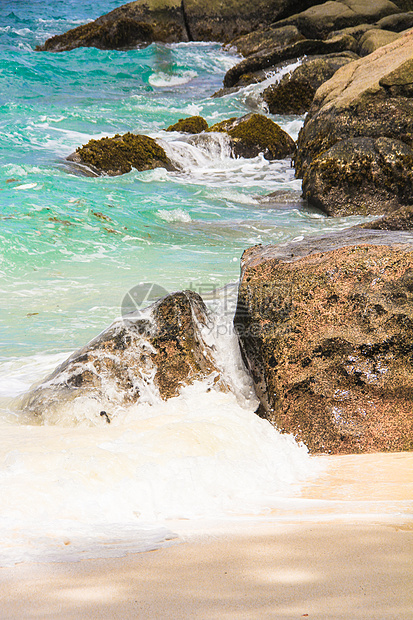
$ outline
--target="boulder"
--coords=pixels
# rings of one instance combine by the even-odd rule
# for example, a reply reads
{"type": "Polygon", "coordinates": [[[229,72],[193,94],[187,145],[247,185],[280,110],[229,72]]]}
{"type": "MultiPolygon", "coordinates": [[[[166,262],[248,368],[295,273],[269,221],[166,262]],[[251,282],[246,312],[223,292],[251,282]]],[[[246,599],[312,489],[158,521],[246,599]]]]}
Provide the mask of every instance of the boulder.
{"type": "Polygon", "coordinates": [[[234,320],[244,360],[252,376],[261,405],[258,414],[270,420],[282,432],[291,433],[306,444],[311,452],[340,454],[364,452],[413,450],[413,240],[411,234],[388,232],[353,230],[345,233],[310,239],[303,242],[251,248],[244,253],[236,314],[234,320]]]}
{"type": "Polygon", "coordinates": [[[252,7],[249,0],[228,0],[224,3],[220,0],[211,0],[207,3],[196,0],[139,0],[121,6],[102,16],[90,23],[82,25],[67,32],[49,39],[37,50],[58,52],[70,50],[79,47],[96,47],[102,49],[123,49],[153,42],[219,41],[228,42],[236,37],[270,24],[278,19],[295,12],[300,5],[306,7],[312,4],[311,0],[301,3],[296,0],[257,0],[252,7]]]}
{"type": "Polygon", "coordinates": [[[250,114],[240,118],[232,118],[216,124],[209,128],[209,132],[220,132],[227,133],[231,139],[231,146],[232,154],[236,157],[242,157],[251,158],[255,157],[262,152],[266,160],[282,159],[293,155],[295,151],[295,143],[291,137],[275,123],[271,119],[259,114],[250,114]]]}
{"type": "Polygon", "coordinates": [[[284,76],[279,82],[268,87],[263,93],[263,99],[267,105],[270,113],[275,114],[303,114],[307,112],[311,105],[315,93],[319,86],[332,77],[339,68],[358,58],[358,56],[350,52],[344,52],[341,54],[331,54],[320,57],[310,58],[305,59],[302,64],[291,73],[284,76]]]}
{"type": "Polygon", "coordinates": [[[388,44],[394,41],[401,36],[400,34],[386,30],[378,29],[371,29],[364,34],[360,39],[359,44],[359,49],[358,51],[360,56],[365,56],[373,52],[379,48],[388,44]]]}
{"type": "MultiPolygon", "coordinates": [[[[401,32],[408,29],[413,27],[413,10],[405,13],[394,14],[383,18],[377,22],[377,27],[384,30],[396,32],[401,32]]],[[[413,8],[413,1],[412,6],[413,8]]]]}
{"type": "Polygon", "coordinates": [[[294,25],[307,39],[324,39],[331,31],[353,26],[364,23],[374,23],[384,17],[392,14],[401,12],[399,7],[394,3],[387,0],[376,0],[373,2],[366,0],[342,0],[338,2],[334,1],[330,1],[313,6],[304,11],[292,16],[278,22],[278,26],[294,25]]]}
{"type": "Polygon", "coordinates": [[[128,133],[122,135],[118,134],[111,138],[107,137],[98,140],[92,139],[85,145],[77,149],[75,153],[71,154],[67,159],[77,165],[85,166],[98,175],[103,174],[114,176],[130,172],[134,168],[140,171],[163,167],[169,170],[174,170],[173,166],[162,147],[153,139],[147,136],[128,133]]]}
{"type": "Polygon", "coordinates": [[[38,51],[62,52],[81,47],[95,47],[101,49],[123,49],[132,48],[142,44],[148,44],[154,41],[173,42],[188,41],[189,39],[183,13],[181,0],[150,0],[143,2],[139,0],[121,6],[89,23],[81,25],[62,34],[51,37],[41,46],[36,47],[38,51]]]}
{"type": "Polygon", "coordinates": [[[24,398],[23,411],[35,421],[51,424],[55,423],[64,424],[66,411],[74,412],[76,403],[87,411],[89,424],[109,423],[121,407],[140,402],[153,403],[160,399],[166,400],[178,395],[181,387],[208,377],[217,389],[227,390],[214,361],[213,353],[203,339],[202,329],[209,321],[207,310],[200,296],[189,290],[166,296],[144,311],[128,314],[114,323],[88,344],[73,354],[37,387],[24,398]]]}
{"type": "Polygon", "coordinates": [[[347,35],[336,37],[326,41],[315,39],[308,39],[300,40],[295,43],[283,47],[279,47],[261,50],[261,51],[246,58],[228,70],[224,78],[224,87],[229,88],[237,85],[244,75],[264,71],[271,71],[278,65],[280,65],[283,61],[296,59],[306,55],[332,54],[347,51],[355,51],[358,46],[354,38],[347,35]]]}
{"type": "Polygon", "coordinates": [[[403,207],[392,213],[377,220],[360,225],[359,227],[362,228],[374,230],[406,231],[413,231],[413,205],[408,205],[410,206],[403,207]]]}
{"type": "Polygon", "coordinates": [[[193,116],[183,119],[181,119],[176,123],[168,127],[165,131],[171,132],[173,131],[192,134],[197,134],[208,129],[208,124],[206,120],[200,116],[193,116]]]}
{"type": "Polygon", "coordinates": [[[402,204],[413,204],[413,150],[401,141],[383,137],[375,139],[368,137],[341,139],[331,148],[321,153],[306,170],[303,179],[303,194],[312,204],[329,215],[337,217],[348,215],[349,211],[362,215],[378,215],[399,209],[402,204]]]}
{"type": "Polygon", "coordinates": [[[275,48],[286,47],[297,42],[305,38],[294,25],[279,27],[275,24],[266,28],[255,30],[241,37],[235,39],[227,45],[231,48],[235,47],[238,52],[245,57],[255,54],[264,50],[268,50],[275,48]]]}
{"type": "Polygon", "coordinates": [[[393,211],[413,201],[411,180],[412,170],[413,126],[413,32],[408,32],[395,41],[365,57],[343,67],[318,89],[299,136],[295,163],[297,176],[303,177],[303,195],[310,203],[320,206],[329,214],[350,215],[360,213],[383,214],[387,211],[393,211]],[[337,182],[339,187],[332,187],[337,182]]]}

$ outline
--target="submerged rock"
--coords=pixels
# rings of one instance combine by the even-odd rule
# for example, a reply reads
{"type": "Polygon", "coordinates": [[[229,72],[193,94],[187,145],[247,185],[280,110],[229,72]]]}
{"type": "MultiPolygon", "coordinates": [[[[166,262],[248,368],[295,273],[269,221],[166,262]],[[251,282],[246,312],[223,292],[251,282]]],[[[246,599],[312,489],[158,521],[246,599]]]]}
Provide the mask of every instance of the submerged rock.
{"type": "Polygon", "coordinates": [[[35,420],[49,424],[69,424],[79,407],[82,416],[93,425],[99,423],[101,417],[112,419],[121,407],[140,402],[153,403],[160,399],[165,400],[178,395],[181,387],[208,377],[217,388],[227,390],[214,360],[213,353],[203,339],[202,332],[209,320],[206,308],[200,296],[189,290],[165,296],[144,312],[131,313],[118,320],[84,347],[74,353],[42,383],[25,397],[22,408],[23,412],[35,420]]]}
{"type": "Polygon", "coordinates": [[[292,433],[307,445],[311,452],[340,453],[413,450],[413,237],[405,233],[386,233],[353,230],[349,232],[297,243],[251,248],[244,253],[237,309],[234,321],[245,362],[251,373],[261,405],[260,415],[268,419],[283,432],[292,433]]]}
{"type": "Polygon", "coordinates": [[[339,68],[358,58],[356,54],[349,52],[345,52],[340,54],[330,54],[320,57],[306,59],[305,61],[290,74],[284,76],[279,82],[268,87],[263,93],[263,99],[267,105],[270,113],[275,114],[304,114],[309,110],[316,91],[320,85],[332,77],[339,68]]]}
{"type": "Polygon", "coordinates": [[[76,164],[86,166],[97,174],[106,174],[114,176],[129,172],[134,168],[140,171],[163,167],[170,170],[175,169],[162,147],[153,139],[147,136],[128,133],[122,135],[118,134],[111,138],[107,137],[98,140],[92,139],[85,145],[79,148],[66,159],[76,164]]]}
{"type": "Polygon", "coordinates": [[[413,205],[408,205],[410,206],[403,207],[392,213],[377,220],[360,225],[361,228],[376,230],[403,231],[413,231],[413,205]]]}
{"type": "Polygon", "coordinates": [[[259,153],[263,153],[265,159],[269,160],[278,159],[282,159],[293,155],[295,151],[295,143],[291,137],[275,123],[271,119],[259,114],[249,114],[244,117],[238,118],[232,118],[216,124],[209,128],[209,131],[227,133],[231,138],[231,146],[232,152],[235,157],[244,157],[251,158],[256,157],[259,153]]]}
{"type": "Polygon", "coordinates": [[[373,214],[383,214],[413,202],[413,30],[390,44],[365,57],[339,69],[332,78],[318,89],[298,139],[297,155],[295,159],[296,174],[303,178],[303,195],[309,202],[321,208],[330,215],[373,214]]]}
{"type": "Polygon", "coordinates": [[[192,134],[197,134],[202,132],[208,130],[208,123],[203,117],[199,116],[194,116],[182,119],[181,119],[176,123],[168,127],[166,131],[170,132],[174,131],[192,134]]]}

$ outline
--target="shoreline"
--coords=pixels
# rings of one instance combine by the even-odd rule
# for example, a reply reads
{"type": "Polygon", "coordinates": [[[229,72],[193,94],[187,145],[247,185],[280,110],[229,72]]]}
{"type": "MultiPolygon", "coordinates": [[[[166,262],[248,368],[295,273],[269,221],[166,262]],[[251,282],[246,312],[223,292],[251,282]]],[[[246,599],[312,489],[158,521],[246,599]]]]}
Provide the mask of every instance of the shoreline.
{"type": "Polygon", "coordinates": [[[412,607],[411,549],[413,541],[413,526],[407,525],[317,523],[297,524],[267,524],[243,534],[213,535],[204,540],[171,546],[152,553],[143,553],[114,559],[86,560],[76,563],[22,565],[0,571],[0,593],[3,619],[26,618],[73,618],[211,619],[232,618],[253,620],[261,618],[290,619],[305,617],[329,620],[376,618],[383,620],[409,620],[412,607]]]}
{"type": "Polygon", "coordinates": [[[413,453],[376,453],[357,455],[322,457],[331,464],[316,478],[304,484],[294,504],[288,499],[283,509],[263,515],[214,521],[190,520],[170,521],[166,525],[178,534],[178,539],[153,552],[132,553],[122,557],[54,563],[23,563],[10,568],[0,568],[0,594],[3,620],[19,618],[100,619],[112,618],[217,620],[232,618],[249,620],[313,618],[319,620],[363,620],[368,617],[383,620],[410,620],[413,607],[413,575],[411,567],[413,555],[413,523],[411,509],[413,482],[413,453]]]}

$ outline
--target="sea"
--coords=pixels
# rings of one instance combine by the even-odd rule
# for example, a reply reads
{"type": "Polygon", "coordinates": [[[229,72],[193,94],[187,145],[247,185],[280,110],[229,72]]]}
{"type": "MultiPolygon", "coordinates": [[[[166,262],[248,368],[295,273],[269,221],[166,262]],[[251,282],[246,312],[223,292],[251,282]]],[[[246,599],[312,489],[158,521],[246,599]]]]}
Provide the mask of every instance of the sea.
{"type": "MultiPolygon", "coordinates": [[[[364,220],[358,217],[330,218],[304,204],[291,160],[233,159],[223,135],[200,141],[165,129],[182,117],[202,115],[209,124],[254,112],[267,113],[259,93],[302,61],[268,73],[266,81],[221,97],[211,96],[222,87],[223,74],[240,59],[235,50],[213,43],[155,44],[123,52],[83,48],[63,53],[37,52],[34,48],[51,36],[88,22],[124,3],[119,0],[1,0],[0,11],[0,567],[23,562],[76,561],[87,558],[120,556],[182,542],[181,524],[206,532],[210,523],[248,523],[248,519],[311,519],[325,515],[384,514],[405,519],[410,506],[405,497],[373,493],[367,510],[365,490],[348,498],[349,479],[338,493],[337,469],[354,466],[354,457],[313,457],[289,435],[283,435],[255,413],[257,402],[251,382],[243,366],[232,324],[242,252],[251,245],[301,241],[305,236],[341,230],[364,220]],[[179,396],[166,401],[154,398],[118,410],[110,426],[104,418],[92,419],[79,403],[66,407],[64,419],[34,424],[20,408],[21,397],[65,359],[120,317],[132,291],[139,310],[164,294],[186,289],[200,293],[209,309],[217,361],[232,389],[227,393],[214,391],[206,380],[183,388],[179,396]],[[177,170],[134,171],[118,177],[82,175],[65,158],[88,140],[129,132],[149,135],[162,143],[177,170]],[[318,496],[314,489],[327,475],[335,479],[330,496],[318,496]]],[[[299,116],[270,116],[296,140],[305,118],[299,116]]],[[[369,471],[376,470],[366,455],[359,457],[369,471]]],[[[403,454],[391,463],[405,463],[403,454]]]]}

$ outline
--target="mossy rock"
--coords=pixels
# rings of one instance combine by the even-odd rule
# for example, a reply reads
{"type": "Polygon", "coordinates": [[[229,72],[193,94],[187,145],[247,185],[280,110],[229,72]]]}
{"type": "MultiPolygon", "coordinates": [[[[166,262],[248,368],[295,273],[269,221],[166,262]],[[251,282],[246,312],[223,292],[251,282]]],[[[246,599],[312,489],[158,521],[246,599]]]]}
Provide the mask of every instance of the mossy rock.
{"type": "Polygon", "coordinates": [[[165,131],[171,132],[173,131],[191,134],[197,134],[202,132],[208,130],[208,123],[203,117],[199,116],[194,116],[182,119],[181,119],[176,123],[168,127],[165,131]]]}
{"type": "Polygon", "coordinates": [[[92,139],[86,145],[79,147],[73,155],[69,156],[70,161],[88,166],[98,173],[105,173],[112,176],[128,173],[134,168],[140,171],[162,167],[173,170],[173,166],[162,147],[153,139],[147,136],[127,133],[122,136],[118,134],[111,138],[107,137],[98,140],[92,139]]]}
{"type": "Polygon", "coordinates": [[[263,98],[267,105],[270,113],[275,114],[294,114],[301,115],[306,113],[310,107],[316,90],[306,81],[302,81],[291,79],[285,82],[274,85],[268,88],[264,91],[263,98]]]}
{"type": "Polygon", "coordinates": [[[274,122],[270,119],[263,115],[257,114],[251,114],[239,119],[230,119],[217,124],[210,128],[210,131],[219,131],[226,132],[232,139],[232,152],[235,157],[242,157],[251,158],[256,157],[259,153],[263,153],[266,160],[281,159],[293,155],[295,151],[295,144],[292,138],[274,122]]]}

